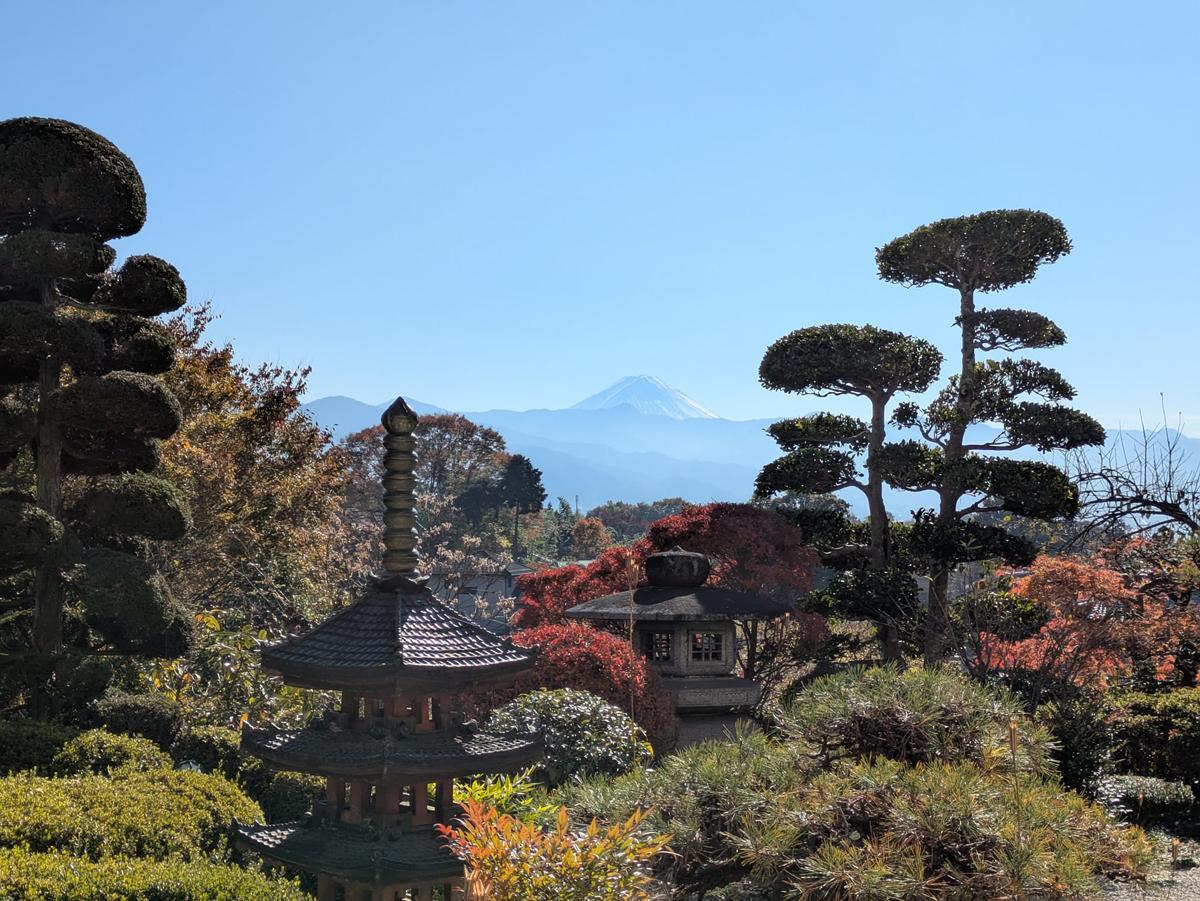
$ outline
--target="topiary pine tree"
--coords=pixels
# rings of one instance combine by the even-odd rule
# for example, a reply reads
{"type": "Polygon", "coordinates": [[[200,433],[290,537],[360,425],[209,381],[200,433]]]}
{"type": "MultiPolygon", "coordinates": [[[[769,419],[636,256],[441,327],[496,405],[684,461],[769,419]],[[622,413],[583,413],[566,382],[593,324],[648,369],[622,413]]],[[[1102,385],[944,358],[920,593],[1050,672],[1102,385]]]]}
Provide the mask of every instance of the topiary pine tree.
{"type": "Polygon", "coordinates": [[[939,284],[959,292],[958,324],[961,331],[961,370],[923,411],[911,403],[898,405],[892,420],[902,426],[916,426],[930,445],[902,441],[884,464],[888,481],[910,490],[935,490],[940,498],[937,511],[918,511],[911,537],[914,550],[931,563],[931,587],[924,643],[926,660],[944,658],[951,638],[947,595],[950,569],[957,563],[998,557],[1025,565],[1033,558],[1033,546],[996,526],[971,522],[971,513],[1001,510],[1044,521],[1073,516],[1078,506],[1078,493],[1063,471],[1047,463],[986,456],[990,452],[1065,450],[1103,443],[1105,431],[1095,419],[1060,404],[1074,396],[1074,390],[1057,371],[1029,359],[978,360],[978,353],[1055,347],[1065,343],[1065,333],[1044,315],[1026,310],[976,308],[976,294],[1003,290],[1033,280],[1040,266],[1071,252],[1070,240],[1061,221],[1040,211],[1000,210],[933,222],[886,244],[875,253],[881,279],[911,287],[939,284]],[[976,423],[998,423],[1001,431],[991,439],[971,440],[967,430],[976,423]]]}
{"type": "Polygon", "coordinates": [[[825,561],[843,570],[867,570],[839,580],[839,605],[846,612],[869,616],[884,626],[884,648],[887,658],[899,654],[890,622],[904,605],[898,594],[913,594],[911,574],[897,571],[890,540],[890,525],[883,495],[885,476],[883,460],[893,449],[885,443],[887,406],[898,393],[923,392],[937,379],[943,355],[927,341],[872,326],[837,324],[804,328],[786,335],[768,348],[760,366],[760,382],[767,388],[808,395],[861,397],[870,402],[871,415],[869,423],[851,416],[822,413],[775,423],[767,430],[787,454],[764,467],[756,481],[756,497],[767,498],[781,493],[828,494],[850,487],[864,492],[869,507],[869,539],[866,546],[848,546],[842,539],[846,530],[838,528],[832,542],[822,542],[819,535],[807,536],[823,548],[825,561]],[[865,477],[855,459],[865,450],[865,477]]]}
{"type": "Polygon", "coordinates": [[[160,443],[180,426],[180,404],[154,376],[172,367],[175,347],[166,329],[150,317],[180,308],[187,298],[176,268],[153,256],[134,256],[112,271],[115,252],[106,241],[136,233],[146,220],[145,190],[134,164],[110,142],[90,130],[60,119],[20,118],[0,122],[0,444],[0,466],[9,467],[24,453],[31,454],[33,495],[11,490],[0,499],[0,574],[16,578],[19,600],[32,606],[31,641],[34,654],[46,662],[58,658],[64,650],[64,619],[70,614],[72,643],[126,653],[174,656],[188,647],[192,620],[175,602],[141,551],[146,539],[178,539],[186,530],[190,514],[174,487],[150,474],[160,459],[160,443]]]}

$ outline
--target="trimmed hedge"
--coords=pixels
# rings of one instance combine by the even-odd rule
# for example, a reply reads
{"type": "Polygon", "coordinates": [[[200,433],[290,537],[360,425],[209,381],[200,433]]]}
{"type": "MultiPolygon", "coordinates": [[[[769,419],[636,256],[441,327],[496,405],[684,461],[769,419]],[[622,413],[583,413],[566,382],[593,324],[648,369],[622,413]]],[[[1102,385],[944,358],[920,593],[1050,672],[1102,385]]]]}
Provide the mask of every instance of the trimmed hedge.
{"type": "Polygon", "coordinates": [[[1187,783],[1200,795],[1200,687],[1178,689],[1157,693],[1131,693],[1116,697],[1111,703],[1113,734],[1113,760],[1118,770],[1187,783]]]}
{"type": "Polygon", "coordinates": [[[80,730],[75,727],[53,722],[47,722],[25,719],[0,720],[0,776],[22,771],[37,769],[46,770],[52,760],[70,740],[79,735],[80,730]]]}
{"type": "Polygon", "coordinates": [[[306,816],[315,800],[324,793],[326,782],[323,778],[298,772],[276,770],[264,765],[258,758],[243,757],[237,780],[247,794],[261,806],[268,823],[295,821],[306,816]]]}
{"type": "Polygon", "coordinates": [[[51,769],[54,773],[68,776],[94,774],[109,775],[121,769],[129,769],[142,772],[162,769],[171,767],[171,759],[152,742],[147,739],[135,736],[113,734],[101,729],[93,729],[70,740],[53,759],[51,769]]]}
{"type": "Polygon", "coordinates": [[[163,694],[133,694],[114,692],[94,702],[90,718],[111,732],[146,737],[164,750],[170,749],[183,726],[183,715],[178,703],[163,694]]]}
{"type": "Polygon", "coordinates": [[[164,901],[301,901],[310,897],[293,883],[271,878],[254,871],[202,861],[195,862],[139,860],[109,858],[96,862],[59,852],[36,853],[21,849],[0,849],[0,897],[25,901],[92,901],[97,898],[164,901]]]}
{"type": "Polygon", "coordinates": [[[92,775],[73,778],[49,778],[20,774],[0,779],[0,847],[26,847],[34,851],[60,850],[94,859],[120,855],[161,859],[174,855],[189,859],[225,852],[229,846],[229,827],[234,817],[243,822],[263,821],[262,810],[224,777],[191,772],[160,770],[146,773],[119,771],[114,778],[92,775]]]}
{"type": "Polygon", "coordinates": [[[1196,799],[1189,785],[1178,782],[1170,782],[1153,777],[1143,776],[1118,775],[1110,777],[1102,782],[1099,793],[1099,800],[1111,811],[1126,820],[1143,826],[1174,822],[1190,818],[1197,809],[1196,799]]]}

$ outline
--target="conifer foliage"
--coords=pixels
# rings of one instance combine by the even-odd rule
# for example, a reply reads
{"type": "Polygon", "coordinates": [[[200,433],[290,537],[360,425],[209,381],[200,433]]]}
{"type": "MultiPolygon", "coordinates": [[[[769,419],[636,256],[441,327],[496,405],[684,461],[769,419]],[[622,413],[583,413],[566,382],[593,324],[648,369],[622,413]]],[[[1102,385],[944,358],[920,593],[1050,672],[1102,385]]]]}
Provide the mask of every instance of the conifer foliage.
{"type": "Polygon", "coordinates": [[[188,527],[190,513],[177,490],[151,474],[161,458],[161,442],[180,428],[179,402],[156,377],[171,367],[175,352],[170,334],[152,317],[178,309],[186,300],[185,286],[174,266],[153,256],[133,256],[113,270],[116,253],[107,241],[139,232],[146,218],[145,189],[133,162],[108,140],[81,126],[55,119],[21,118],[0,122],[0,465],[10,469],[5,483],[17,487],[0,496],[0,568],[16,607],[32,611],[28,633],[36,658],[53,663],[67,646],[157,656],[179,654],[189,645],[192,621],[145,558],[145,541],[179,539],[188,527]]]}

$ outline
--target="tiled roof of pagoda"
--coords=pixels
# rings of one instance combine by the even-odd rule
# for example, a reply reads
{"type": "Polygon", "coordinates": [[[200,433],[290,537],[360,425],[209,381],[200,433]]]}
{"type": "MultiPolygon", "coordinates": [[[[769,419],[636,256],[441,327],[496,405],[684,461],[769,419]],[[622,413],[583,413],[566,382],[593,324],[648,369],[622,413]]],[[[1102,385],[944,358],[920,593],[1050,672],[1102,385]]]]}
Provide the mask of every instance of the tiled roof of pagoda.
{"type": "Polygon", "coordinates": [[[351,881],[379,885],[453,878],[463,875],[463,864],[444,846],[443,839],[431,830],[406,833],[393,840],[382,834],[349,830],[330,825],[293,822],[268,825],[239,825],[237,831],[242,842],[265,857],[296,868],[327,873],[351,881]]]}
{"type": "Polygon", "coordinates": [[[263,666],[282,675],[287,683],[310,688],[398,691],[417,689],[429,691],[452,690],[470,682],[486,682],[523,671],[533,665],[535,652],[512,644],[475,623],[435,597],[424,585],[399,575],[378,580],[363,598],[333,615],[308,632],[262,651],[263,666]]]}
{"type": "Polygon", "coordinates": [[[767,619],[795,611],[793,604],[757,595],[716,587],[676,587],[654,585],[608,595],[581,603],[568,609],[565,614],[568,618],[626,621],[631,617],[636,621],[659,621],[692,622],[767,619]]]}
{"type": "Polygon", "coordinates": [[[378,780],[385,778],[414,777],[446,778],[516,770],[533,762],[542,755],[544,742],[540,734],[509,735],[428,733],[395,738],[390,733],[377,738],[367,732],[255,729],[243,729],[242,749],[284,770],[297,770],[321,775],[378,780]]]}

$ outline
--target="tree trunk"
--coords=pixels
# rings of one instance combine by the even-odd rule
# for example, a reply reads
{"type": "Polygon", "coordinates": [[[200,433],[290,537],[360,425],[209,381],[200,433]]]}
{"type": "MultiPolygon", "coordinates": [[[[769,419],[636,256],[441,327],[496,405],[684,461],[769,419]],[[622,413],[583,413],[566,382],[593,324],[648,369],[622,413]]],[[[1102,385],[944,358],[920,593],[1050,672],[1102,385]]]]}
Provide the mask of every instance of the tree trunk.
{"type": "MultiPolygon", "coordinates": [[[[938,523],[948,525],[957,520],[958,504],[964,492],[961,465],[965,455],[963,448],[965,433],[974,413],[976,385],[975,323],[974,288],[961,287],[960,294],[961,361],[955,419],[951,426],[944,451],[944,469],[942,486],[939,492],[938,523]]],[[[949,587],[950,569],[954,561],[944,561],[931,575],[924,646],[925,664],[935,664],[946,657],[950,644],[949,587]]]]}
{"type": "MultiPolygon", "coordinates": [[[[61,513],[62,497],[61,461],[62,451],[62,437],[57,406],[61,365],[60,359],[52,354],[39,362],[37,430],[36,493],[38,506],[57,519],[61,513]]],[[[35,651],[53,660],[61,650],[63,630],[64,587],[62,581],[62,542],[49,548],[39,567],[35,578],[32,641],[35,651]]],[[[53,281],[47,280],[41,288],[43,304],[51,309],[55,306],[53,281]]],[[[40,692],[36,692],[31,705],[36,716],[47,716],[46,699],[40,692]]]]}
{"type": "MultiPolygon", "coordinates": [[[[867,493],[870,521],[870,546],[869,569],[882,570],[890,564],[890,528],[883,496],[883,478],[879,468],[879,459],[886,432],[885,418],[886,398],[872,397],[872,415],[866,464],[867,474],[867,493]]],[[[886,661],[895,661],[902,658],[895,624],[881,619],[877,622],[882,658],[886,661]]]]}

